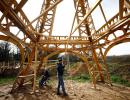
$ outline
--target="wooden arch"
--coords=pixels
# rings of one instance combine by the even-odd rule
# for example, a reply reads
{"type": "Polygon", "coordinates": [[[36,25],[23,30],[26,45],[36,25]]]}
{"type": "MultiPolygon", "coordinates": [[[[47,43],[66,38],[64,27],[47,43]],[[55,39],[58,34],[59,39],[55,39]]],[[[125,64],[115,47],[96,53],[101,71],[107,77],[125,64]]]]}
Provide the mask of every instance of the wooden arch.
{"type": "MultiPolygon", "coordinates": [[[[54,52],[46,56],[43,60],[43,62],[47,62],[48,58],[49,58],[57,54],[65,52],[65,50],[60,50],[55,52],[54,52]]],[[[71,50],[68,50],[66,51],[74,54],[80,58],[85,62],[88,62],[87,57],[80,54],[71,50]]]]}
{"type": "Polygon", "coordinates": [[[130,38],[125,38],[119,41],[115,42],[108,46],[104,53],[104,57],[106,60],[106,56],[109,50],[113,47],[119,44],[127,42],[130,42],[130,38]]]}
{"type": "Polygon", "coordinates": [[[24,60],[24,50],[22,46],[19,42],[8,36],[0,35],[0,40],[2,40],[13,43],[15,45],[20,49],[21,57],[21,62],[25,61],[24,60]]]}

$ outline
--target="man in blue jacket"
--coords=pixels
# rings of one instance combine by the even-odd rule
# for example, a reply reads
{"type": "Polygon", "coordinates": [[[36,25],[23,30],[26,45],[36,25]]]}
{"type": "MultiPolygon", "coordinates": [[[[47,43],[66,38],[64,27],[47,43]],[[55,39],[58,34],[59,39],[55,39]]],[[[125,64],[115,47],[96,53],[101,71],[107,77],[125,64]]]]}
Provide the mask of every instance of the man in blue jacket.
{"type": "Polygon", "coordinates": [[[58,61],[56,68],[57,66],[57,70],[58,84],[57,91],[57,95],[60,95],[60,86],[62,89],[64,97],[65,96],[67,96],[67,94],[65,90],[63,77],[64,71],[64,67],[66,66],[62,63],[62,59],[59,59],[59,63],[58,61]]]}

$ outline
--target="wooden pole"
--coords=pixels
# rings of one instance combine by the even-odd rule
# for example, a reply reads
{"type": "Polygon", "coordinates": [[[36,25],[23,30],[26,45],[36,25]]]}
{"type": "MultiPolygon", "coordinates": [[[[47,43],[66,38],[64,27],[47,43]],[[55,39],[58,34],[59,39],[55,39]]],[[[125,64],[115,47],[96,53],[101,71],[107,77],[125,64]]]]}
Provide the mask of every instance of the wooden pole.
{"type": "Polygon", "coordinates": [[[34,69],[34,79],[33,88],[33,92],[35,92],[36,88],[36,77],[37,67],[36,69],[37,65],[37,45],[36,43],[35,50],[35,63],[33,67],[34,69]]]}
{"type": "Polygon", "coordinates": [[[101,81],[104,82],[104,78],[101,71],[101,67],[98,61],[98,60],[95,49],[92,49],[93,54],[93,58],[97,66],[99,73],[101,81]]]}
{"type": "Polygon", "coordinates": [[[111,86],[112,84],[110,78],[108,66],[107,67],[106,60],[105,59],[101,48],[99,48],[103,61],[104,64],[106,69],[107,78],[110,84],[111,86]]]}

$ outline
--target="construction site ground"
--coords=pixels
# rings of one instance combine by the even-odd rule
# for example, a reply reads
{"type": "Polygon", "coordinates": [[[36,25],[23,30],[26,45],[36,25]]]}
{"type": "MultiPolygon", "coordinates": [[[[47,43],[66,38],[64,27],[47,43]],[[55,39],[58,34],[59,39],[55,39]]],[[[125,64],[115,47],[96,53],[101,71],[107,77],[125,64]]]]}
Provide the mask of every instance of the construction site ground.
{"type": "Polygon", "coordinates": [[[89,82],[85,82],[83,83],[75,81],[69,80],[65,80],[65,84],[66,90],[68,94],[68,96],[59,95],[61,96],[56,95],[56,88],[57,84],[56,81],[54,81],[47,86],[43,87],[45,88],[39,89],[38,86],[35,93],[31,92],[32,91],[31,89],[33,88],[29,88],[29,86],[21,88],[20,90],[15,92],[16,93],[11,94],[9,93],[12,87],[12,85],[11,84],[1,85],[0,88],[0,100],[130,100],[130,88],[128,87],[123,86],[115,84],[112,85],[114,86],[110,86],[106,84],[100,83],[97,84],[97,89],[94,89],[91,83],[89,82]]]}

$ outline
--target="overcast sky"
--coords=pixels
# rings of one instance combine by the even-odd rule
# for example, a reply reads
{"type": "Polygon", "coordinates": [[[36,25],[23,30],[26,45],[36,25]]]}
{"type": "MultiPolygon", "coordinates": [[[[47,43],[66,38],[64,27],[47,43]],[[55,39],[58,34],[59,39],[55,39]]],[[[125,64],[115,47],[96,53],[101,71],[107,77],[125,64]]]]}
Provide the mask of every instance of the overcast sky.
{"type": "MultiPolygon", "coordinates": [[[[70,32],[72,23],[74,16],[74,11],[75,13],[74,7],[73,0],[63,0],[57,7],[57,9],[55,19],[52,35],[59,35],[59,34],[63,36],[66,35],[68,35],[70,32]]],[[[30,21],[37,17],[39,14],[40,10],[43,0],[28,0],[27,4],[25,5],[24,10],[30,19],[30,21]]],[[[103,11],[104,9],[105,13],[107,20],[108,20],[117,13],[119,9],[118,6],[119,8],[118,2],[119,4],[119,0],[103,0],[102,3],[103,11]]],[[[124,44],[120,44],[112,48],[108,53],[108,55],[119,55],[130,54],[130,43],[122,43],[124,44]]],[[[94,22],[96,29],[98,29],[100,27],[104,24],[104,21],[99,9],[99,6],[92,14],[94,22]]],[[[91,7],[92,7],[96,0],[89,0],[90,6],[91,7]]]]}
{"type": "MultiPolygon", "coordinates": [[[[73,0],[63,0],[57,7],[55,19],[54,24],[52,35],[59,35],[59,34],[63,36],[68,35],[70,32],[72,23],[74,16],[75,11],[74,7],[73,0]]],[[[44,0],[28,0],[28,1],[24,6],[22,9],[23,9],[30,21],[32,21],[34,19],[39,15],[43,1],[44,0]]],[[[105,13],[105,14],[107,18],[107,20],[108,20],[117,13],[119,8],[118,4],[119,0],[102,0],[103,11],[104,9],[105,13]]],[[[117,55],[130,54],[130,43],[122,43],[124,44],[119,44],[119,45],[114,47],[109,51],[108,55],[117,55]]],[[[97,29],[103,25],[104,23],[104,21],[99,9],[99,6],[92,14],[92,15],[96,29],[97,29]]],[[[89,0],[90,6],[91,8],[93,4],[94,4],[96,0],[89,0]]]]}

